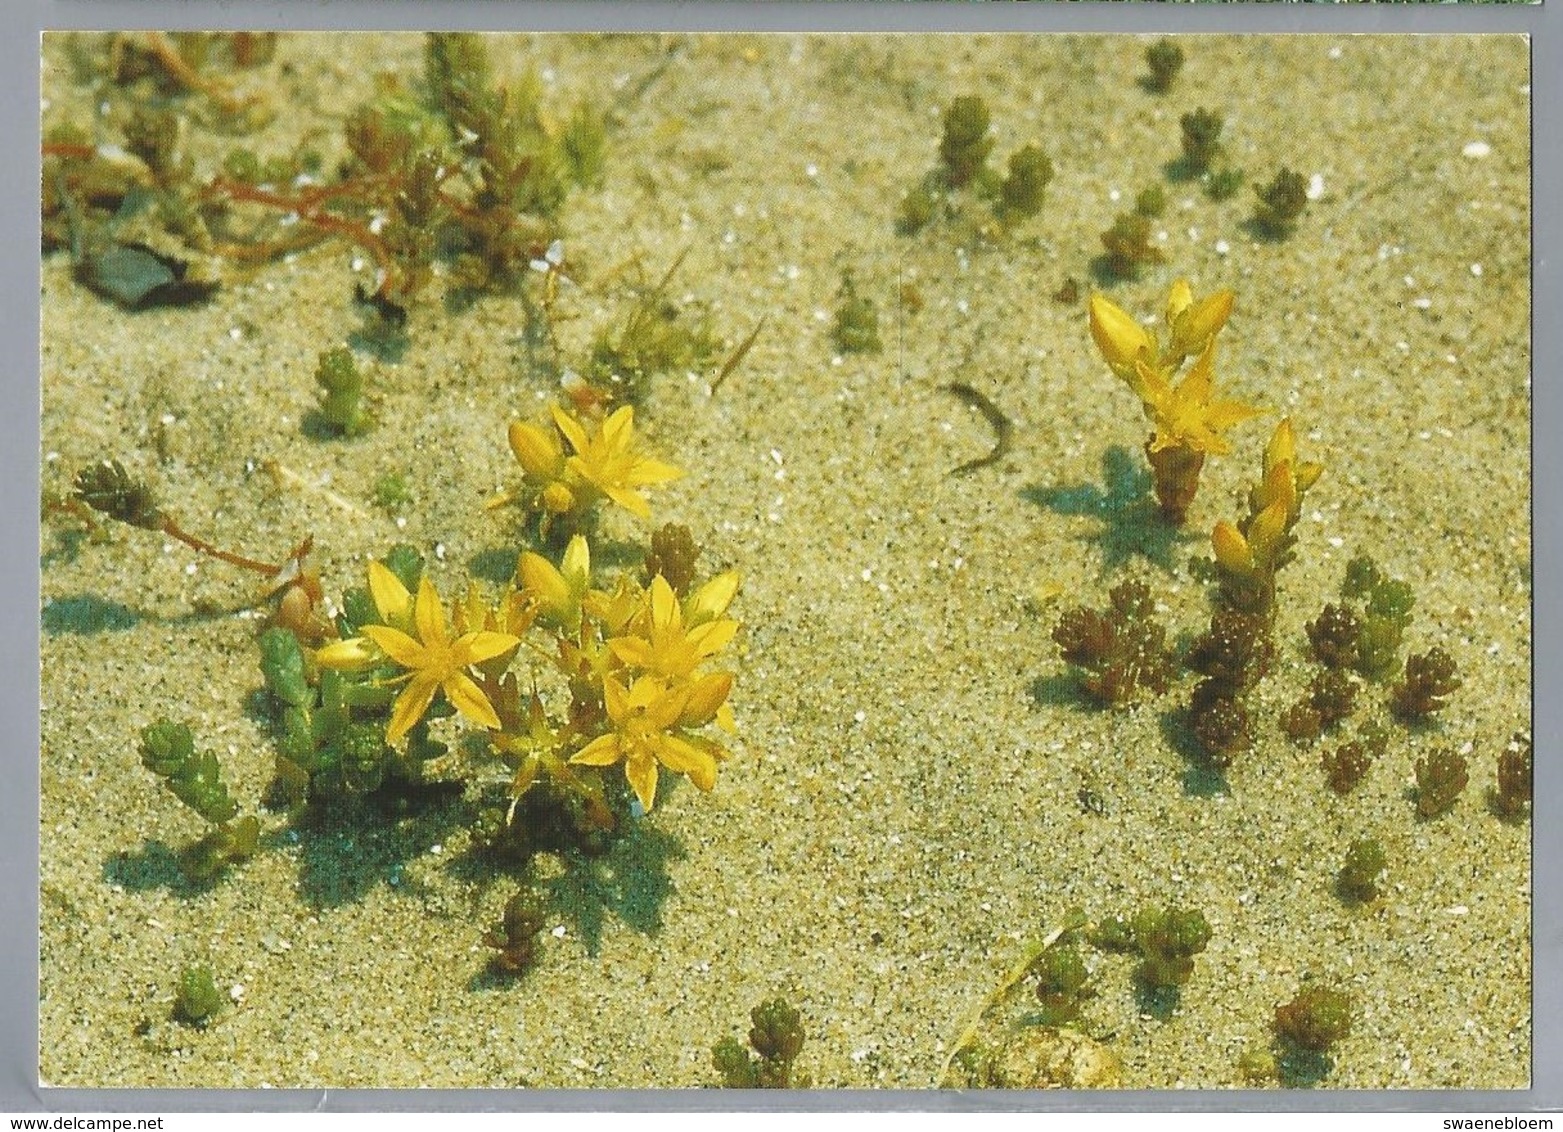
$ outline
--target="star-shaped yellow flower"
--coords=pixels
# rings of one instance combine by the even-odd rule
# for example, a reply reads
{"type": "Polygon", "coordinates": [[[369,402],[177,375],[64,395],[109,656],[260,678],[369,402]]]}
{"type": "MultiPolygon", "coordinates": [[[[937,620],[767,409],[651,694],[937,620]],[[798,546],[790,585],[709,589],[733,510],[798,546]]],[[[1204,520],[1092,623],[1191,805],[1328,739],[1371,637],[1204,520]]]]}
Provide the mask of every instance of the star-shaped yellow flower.
{"type": "Polygon", "coordinates": [[[551,405],[551,411],[556,425],[574,452],[568,459],[567,468],[595,490],[641,518],[650,518],[650,506],[639,488],[668,482],[682,475],[681,470],[671,465],[639,455],[633,449],[633,406],[623,406],[608,417],[593,435],[588,435],[584,427],[557,405],[551,405]]]}
{"type": "Polygon", "coordinates": [[[715,614],[686,629],[684,613],[669,583],[660,575],[654,577],[647,595],[647,606],[637,625],[639,634],[613,638],[608,643],[611,650],[624,663],[670,681],[685,680],[692,676],[698,666],[730,644],[738,628],[737,621],[720,616],[737,587],[737,574],[730,574],[714,579],[692,597],[692,604],[703,613],[714,608],[715,614]],[[708,591],[711,595],[702,601],[701,595],[708,591]]]}
{"type": "Polygon", "coordinates": [[[1155,433],[1150,444],[1150,452],[1179,447],[1206,454],[1223,455],[1231,449],[1221,434],[1232,426],[1258,414],[1260,410],[1240,401],[1214,399],[1212,372],[1216,343],[1212,336],[1187,375],[1175,387],[1162,373],[1141,361],[1137,362],[1138,390],[1146,415],[1155,425],[1155,433]]]}
{"type": "Polygon", "coordinates": [[[714,719],[732,687],[732,674],[718,673],[673,688],[657,677],[642,676],[628,689],[612,676],[604,678],[604,702],[613,730],[588,744],[569,759],[571,763],[606,767],[624,761],[626,777],[645,811],[649,812],[654,805],[660,766],[685,775],[700,789],[708,792],[714,787],[718,760],[726,757],[727,751],[714,741],[678,734],[680,730],[700,726],[714,719]]]}
{"type": "Polygon", "coordinates": [[[394,573],[377,562],[370,563],[370,589],[378,610],[387,621],[400,622],[414,634],[392,624],[361,626],[362,636],[335,643],[316,652],[317,662],[331,668],[360,668],[376,662],[382,655],[409,672],[399,679],[408,682],[394,703],[386,737],[389,744],[397,743],[423,716],[439,690],[462,715],[492,730],[501,727],[493,706],[466,670],[519,646],[520,638],[506,633],[478,630],[450,639],[444,608],[433,584],[426,576],[421,579],[415,601],[394,573]],[[405,625],[405,614],[410,609],[411,625],[405,625]]]}

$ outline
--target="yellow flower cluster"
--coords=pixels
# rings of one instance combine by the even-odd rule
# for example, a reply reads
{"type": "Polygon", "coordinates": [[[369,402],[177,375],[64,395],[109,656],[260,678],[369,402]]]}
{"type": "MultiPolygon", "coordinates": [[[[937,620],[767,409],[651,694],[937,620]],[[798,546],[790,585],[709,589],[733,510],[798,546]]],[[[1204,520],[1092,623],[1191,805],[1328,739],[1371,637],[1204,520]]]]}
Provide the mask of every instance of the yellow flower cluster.
{"type": "Polygon", "coordinates": [[[1156,476],[1156,488],[1164,513],[1175,522],[1181,522],[1197,488],[1199,470],[1206,455],[1228,453],[1224,432],[1261,411],[1243,402],[1216,398],[1213,372],[1218,334],[1228,320],[1234,305],[1234,293],[1225,290],[1196,301],[1187,280],[1179,280],[1171,288],[1165,314],[1167,330],[1165,343],[1101,293],[1093,293],[1089,303],[1089,323],[1093,340],[1112,371],[1140,398],[1145,415],[1154,425],[1146,450],[1156,476]],[[1196,360],[1180,381],[1177,374],[1191,355],[1196,360]]]}
{"type": "Polygon", "coordinates": [[[393,682],[406,684],[394,703],[386,737],[389,744],[398,743],[423,717],[439,690],[461,715],[485,727],[497,728],[501,725],[491,701],[468,672],[476,665],[514,654],[520,643],[519,637],[508,633],[485,630],[470,631],[451,639],[443,606],[432,581],[423,576],[415,600],[397,576],[379,561],[369,563],[369,590],[382,624],[361,626],[363,635],[329,644],[316,652],[315,659],[323,667],[347,670],[364,669],[386,660],[407,671],[393,682]]]}
{"type": "Polygon", "coordinates": [[[727,701],[734,679],[730,672],[702,672],[704,665],[731,644],[739,625],[725,614],[740,585],[736,572],[722,573],[681,600],[660,574],[645,589],[623,577],[614,593],[590,589],[590,550],[579,535],[568,546],[559,570],[534,553],[523,554],[518,569],[523,589],[545,618],[573,635],[560,637],[559,663],[576,685],[574,718],[592,719],[596,732],[569,759],[570,764],[603,767],[624,763],[626,777],[645,811],[653,809],[660,767],[687,775],[702,791],[713,788],[718,764],[729,756],[725,746],[694,731],[712,722],[731,732],[734,723],[727,701]],[[578,709],[601,703],[600,715],[578,709]]]}
{"type": "Polygon", "coordinates": [[[516,583],[495,607],[486,605],[474,588],[453,610],[454,633],[433,583],[424,576],[415,598],[391,570],[377,561],[369,565],[369,589],[380,623],[363,625],[358,636],[328,644],[314,654],[319,665],[342,670],[401,669],[383,683],[403,686],[392,708],[385,739],[394,746],[420,722],[440,692],[460,716],[488,730],[496,750],[514,767],[513,798],[518,800],[541,774],[599,804],[603,793],[594,769],[623,763],[626,777],[644,811],[653,809],[661,770],[684,774],[702,790],[713,789],[718,764],[730,756],[723,744],[698,732],[709,724],[735,730],[728,700],[734,681],[732,672],[704,670],[733,640],[740,625],[726,614],[740,584],[736,572],[721,573],[681,599],[660,574],[645,587],[624,576],[612,592],[592,588],[589,543],[579,534],[569,542],[558,567],[531,550],[519,556],[516,583]],[[515,675],[506,672],[533,626],[552,633],[555,648],[540,650],[565,674],[572,698],[563,723],[554,724],[535,689],[523,707],[515,675]]]}
{"type": "Polygon", "coordinates": [[[599,500],[606,498],[645,520],[650,514],[649,503],[640,489],[669,482],[683,474],[677,467],[636,453],[634,442],[633,406],[624,406],[597,424],[593,432],[555,403],[550,406],[552,428],[518,420],[508,427],[509,446],[524,472],[523,503],[542,514],[546,525],[559,517],[567,517],[575,526],[599,500]]]}

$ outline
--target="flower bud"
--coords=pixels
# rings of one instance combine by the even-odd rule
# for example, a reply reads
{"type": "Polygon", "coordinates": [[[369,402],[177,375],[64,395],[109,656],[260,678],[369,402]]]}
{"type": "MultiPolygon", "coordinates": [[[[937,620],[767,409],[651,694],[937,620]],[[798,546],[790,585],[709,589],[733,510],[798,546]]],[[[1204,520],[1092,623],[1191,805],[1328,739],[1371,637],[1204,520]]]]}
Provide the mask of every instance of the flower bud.
{"type": "Polygon", "coordinates": [[[546,478],[556,475],[563,461],[562,449],[553,436],[542,428],[520,421],[510,423],[508,431],[509,444],[517,460],[528,475],[546,478]]]}
{"type": "Polygon", "coordinates": [[[1089,322],[1093,339],[1111,368],[1120,376],[1133,371],[1134,364],[1141,355],[1154,355],[1154,339],[1130,315],[1099,293],[1093,293],[1089,302],[1089,322]]]}
{"type": "Polygon", "coordinates": [[[1212,533],[1212,543],[1218,563],[1227,570],[1239,574],[1246,574],[1252,571],[1255,565],[1252,551],[1246,539],[1230,522],[1223,520],[1218,522],[1212,533]]]}
{"type": "Polygon", "coordinates": [[[1233,292],[1227,289],[1187,306],[1171,319],[1174,351],[1182,357],[1202,351],[1210,340],[1222,329],[1231,314],[1235,297],[1233,292]]]}

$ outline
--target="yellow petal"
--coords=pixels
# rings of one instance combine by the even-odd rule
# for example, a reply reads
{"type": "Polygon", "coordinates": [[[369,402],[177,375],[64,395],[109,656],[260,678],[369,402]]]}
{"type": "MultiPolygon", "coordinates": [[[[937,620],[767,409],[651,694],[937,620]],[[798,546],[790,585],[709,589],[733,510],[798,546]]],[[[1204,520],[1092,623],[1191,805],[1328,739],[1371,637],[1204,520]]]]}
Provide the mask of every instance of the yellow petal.
{"type": "Polygon", "coordinates": [[[432,581],[425,574],[421,579],[414,607],[414,618],[419,638],[424,644],[430,646],[443,645],[447,640],[445,617],[441,601],[432,581]]]}
{"type": "Polygon", "coordinates": [[[691,595],[686,601],[684,611],[686,624],[694,625],[720,617],[726,610],[737,593],[740,583],[740,575],[735,571],[727,571],[713,578],[691,595]]]}
{"type": "Polygon", "coordinates": [[[433,677],[420,672],[411,680],[395,702],[386,737],[388,743],[394,745],[420,720],[430,705],[438,683],[433,677]]]}
{"type": "Polygon", "coordinates": [[[1238,423],[1261,414],[1263,410],[1242,402],[1228,400],[1211,403],[1207,406],[1204,417],[1207,426],[1218,431],[1223,431],[1238,423]]]}
{"type": "Polygon", "coordinates": [[[412,597],[397,575],[379,561],[370,561],[368,571],[368,576],[371,598],[384,623],[403,627],[410,627],[411,617],[412,597]]]}
{"type": "Polygon", "coordinates": [[[1223,520],[1218,522],[1212,533],[1212,542],[1216,557],[1221,566],[1234,573],[1245,574],[1251,572],[1254,567],[1254,557],[1248,542],[1240,532],[1229,522],[1223,520]]]}
{"type": "Polygon", "coordinates": [[[710,722],[724,705],[730,693],[734,679],[732,673],[720,672],[706,675],[693,683],[682,714],[677,721],[679,727],[698,727],[710,722]]]}
{"type": "Polygon", "coordinates": [[[624,405],[609,416],[602,424],[601,435],[604,446],[612,451],[627,451],[631,445],[633,438],[633,405],[624,405]]]}
{"type": "Polygon", "coordinates": [[[599,766],[609,766],[619,761],[622,755],[617,734],[608,734],[595,739],[569,759],[570,763],[599,766]]]}
{"type": "Polygon", "coordinates": [[[728,734],[736,734],[737,728],[735,717],[730,704],[724,703],[717,712],[715,719],[716,725],[728,734]]]}
{"type": "Polygon", "coordinates": [[[572,585],[579,583],[584,590],[585,581],[590,578],[590,553],[587,540],[579,534],[572,537],[564,552],[559,573],[565,578],[570,579],[572,585]]]}
{"type": "Polygon", "coordinates": [[[1217,342],[1212,338],[1207,343],[1185,379],[1179,386],[1179,394],[1183,396],[1186,389],[1191,402],[1203,404],[1209,400],[1213,386],[1213,365],[1217,342]]]}
{"type": "Polygon", "coordinates": [[[621,725],[627,717],[631,708],[627,691],[615,678],[605,676],[603,680],[604,702],[609,717],[617,725],[621,725]]]}
{"type": "Polygon", "coordinates": [[[351,639],[336,641],[319,649],[314,653],[317,664],[327,668],[349,670],[366,667],[379,659],[381,654],[371,641],[364,637],[356,637],[351,639]]]}
{"type": "Polygon", "coordinates": [[[1227,289],[1207,297],[1180,313],[1174,321],[1173,344],[1176,351],[1184,356],[1203,350],[1225,324],[1231,313],[1235,299],[1234,293],[1227,289]]]}
{"type": "Polygon", "coordinates": [[[461,715],[491,730],[499,730],[501,723],[491,703],[480,687],[463,672],[458,671],[450,674],[441,685],[446,697],[461,715]]]}
{"type": "Polygon", "coordinates": [[[634,667],[649,669],[654,666],[656,654],[649,642],[637,637],[617,637],[609,640],[608,645],[611,652],[625,664],[634,667]]]}
{"type": "Polygon", "coordinates": [[[698,657],[703,659],[718,653],[731,642],[738,628],[738,621],[723,618],[697,627],[689,632],[687,639],[698,657]]]}
{"type": "Polygon", "coordinates": [[[509,634],[485,630],[467,634],[457,642],[454,648],[464,664],[478,664],[501,655],[521,644],[519,638],[509,634]]]}
{"type": "MultiPolygon", "coordinates": [[[[645,498],[632,490],[619,485],[596,484],[611,500],[640,518],[645,519],[650,518],[650,507],[645,498]]],[[[584,469],[577,469],[586,479],[584,469]]],[[[575,467],[576,460],[572,457],[572,467],[575,467]]]]}
{"type": "Polygon", "coordinates": [[[1278,500],[1272,502],[1254,518],[1249,527],[1248,541],[1256,561],[1269,562],[1280,540],[1285,533],[1288,514],[1284,501],[1278,500]]]}
{"type": "Polygon", "coordinates": [[[626,777],[639,800],[644,811],[649,813],[654,805],[658,778],[657,763],[654,758],[647,757],[626,761],[625,770],[626,777]]]}
{"type": "Polygon", "coordinates": [[[417,669],[425,663],[427,651],[420,643],[401,631],[387,626],[366,625],[362,627],[363,634],[367,637],[397,664],[405,668],[417,669]]]}
{"type": "Polygon", "coordinates": [[[675,725],[684,712],[690,696],[691,688],[687,685],[664,690],[660,681],[650,678],[642,678],[636,682],[636,689],[631,692],[632,700],[641,685],[652,686],[654,695],[646,705],[646,720],[653,730],[664,731],[675,725]]]}
{"type": "Polygon", "coordinates": [[[659,572],[652,580],[649,591],[650,612],[652,626],[657,629],[665,629],[669,627],[681,628],[682,624],[681,612],[676,598],[670,585],[659,572]]]}
{"type": "Polygon", "coordinates": [[[647,711],[655,701],[666,692],[666,684],[656,677],[644,676],[635,679],[628,689],[625,699],[625,704],[628,711],[647,711]]]}
{"type": "Polygon", "coordinates": [[[625,482],[631,486],[642,486],[659,484],[672,481],[683,476],[683,470],[673,465],[653,459],[643,458],[636,460],[625,477],[625,482]]]}
{"type": "Polygon", "coordinates": [[[579,454],[588,448],[588,439],[583,427],[554,402],[549,407],[553,419],[559,430],[570,444],[573,451],[579,454]]]}
{"type": "Polygon", "coordinates": [[[1299,494],[1305,492],[1315,484],[1321,476],[1324,469],[1321,463],[1307,462],[1298,466],[1295,473],[1296,484],[1299,494]]]}
{"type": "Polygon", "coordinates": [[[639,586],[626,576],[621,576],[615,591],[611,594],[600,591],[589,591],[583,599],[583,608],[599,622],[604,636],[622,635],[628,626],[642,612],[644,605],[644,595],[639,586]]]}
{"type": "Polygon", "coordinates": [[[1178,317],[1192,305],[1193,301],[1192,289],[1187,279],[1179,278],[1172,286],[1170,290],[1165,315],[1166,321],[1169,327],[1175,326],[1178,317]]]}
{"type": "Polygon", "coordinates": [[[1264,455],[1264,466],[1267,472],[1276,465],[1283,462],[1295,462],[1296,452],[1295,437],[1290,419],[1286,417],[1278,423],[1266,447],[1264,455]]]}
{"type": "Polygon", "coordinates": [[[671,770],[684,774],[702,791],[709,791],[714,787],[717,771],[715,760],[710,754],[675,736],[663,736],[657,744],[656,751],[658,759],[671,770]]]}
{"type": "Polygon", "coordinates": [[[1122,377],[1126,371],[1132,372],[1135,362],[1143,355],[1154,354],[1154,342],[1150,335],[1126,312],[1099,293],[1092,293],[1089,302],[1089,320],[1092,337],[1110,367],[1122,377]]]}
{"type": "Polygon", "coordinates": [[[1172,387],[1163,375],[1142,360],[1135,363],[1125,378],[1133,391],[1140,398],[1148,413],[1154,414],[1170,403],[1174,395],[1172,387]]]}
{"type": "Polygon", "coordinates": [[[511,423],[508,430],[509,444],[517,461],[528,475],[540,478],[546,478],[556,474],[562,461],[563,453],[554,436],[543,429],[525,422],[517,421],[511,423]]]}
{"type": "Polygon", "coordinates": [[[1270,466],[1259,486],[1253,489],[1250,494],[1250,508],[1257,513],[1273,502],[1281,501],[1290,515],[1294,510],[1297,500],[1291,465],[1288,461],[1282,461],[1270,466]]]}
{"type": "Polygon", "coordinates": [[[523,589],[546,609],[557,614],[568,608],[570,604],[570,588],[563,575],[553,565],[540,555],[527,550],[519,557],[518,572],[523,589]]]}

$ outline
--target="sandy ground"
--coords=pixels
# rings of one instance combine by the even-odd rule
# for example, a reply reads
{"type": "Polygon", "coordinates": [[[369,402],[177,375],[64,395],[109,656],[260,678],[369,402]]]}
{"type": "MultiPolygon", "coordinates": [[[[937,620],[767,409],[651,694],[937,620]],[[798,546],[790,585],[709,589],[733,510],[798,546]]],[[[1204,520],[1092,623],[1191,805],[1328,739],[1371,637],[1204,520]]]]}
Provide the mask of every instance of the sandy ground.
{"type": "MultiPolygon", "coordinates": [[[[745,1030],[750,1007],[779,992],[801,1009],[808,1037],[797,1066],[819,1087],[932,1087],[963,1022],[1032,938],[1077,908],[1096,918],[1172,901],[1203,910],[1215,932],[1174,1014],[1154,1018],[1136,1005],[1129,959],[1088,951],[1098,989],[1084,1026],[1119,1057],[1128,1087],[1235,1087],[1239,1055],[1269,1047],[1271,1010],[1311,981],[1350,987],[1357,1014],[1327,1087],[1525,1087],[1530,1061],[1530,825],[1498,820],[1485,803],[1497,751],[1530,717],[1528,46],[1518,37],[1196,39],[1170,97],[1140,88],[1142,40],[1127,38],[778,38],[544,38],[496,42],[499,70],[537,69],[553,99],[610,98],[616,108],[607,184],[566,205],[565,243],[577,280],[558,331],[567,361],[624,308],[615,272],[637,256],[652,275],[689,248],[675,286],[734,343],[767,318],[754,350],[714,397],[706,374],[664,379],[638,419],[650,447],[690,472],[656,498],[657,519],[685,522],[707,546],[705,566],[740,570],[739,751],[710,795],[677,788],[613,852],[561,883],[540,967],[514,986],[487,980],[482,939],[514,879],[471,858],[455,807],[374,827],[300,832],[264,809],[266,851],[205,891],[185,888],[168,854],[202,829],[138,762],[135,734],[155,717],[182,717],[223,760],[244,808],[258,807],[273,766],[244,577],[147,531],[74,546],[46,527],[42,568],[41,1080],[55,1085],[684,1087],[715,1084],[710,1044],[745,1030]],[[1327,472],[1307,500],[1299,558],[1282,577],[1280,670],[1265,684],[1261,741],[1214,793],[1201,788],[1169,725],[1189,686],[1121,713],[1088,709],[1071,693],[1050,632],[1063,603],[1101,604],[1117,579],[1146,579],[1176,633],[1202,627],[1210,588],[1192,569],[1217,518],[1234,517],[1280,413],[1327,472]],[[1219,372],[1224,389],[1269,410],[1233,432],[1235,454],[1210,462],[1186,533],[1167,536],[1134,497],[1144,420],[1092,349],[1083,305],[1099,233],[1142,187],[1167,186],[1163,265],[1110,292],[1137,315],[1157,314],[1173,278],[1238,293],[1219,372]],[[1466,682],[1433,732],[1395,731],[1387,756],[1349,799],[1323,789],[1317,751],[1290,746],[1273,721],[1306,682],[1302,629],[1364,551],[1419,593],[1409,647],[1451,651],[1466,682]],[[1042,216],[997,241],[946,222],[905,238],[892,225],[901,193],[934,163],[942,108],[962,92],[988,99],[999,158],[1034,139],[1058,168],[1042,216]],[[1225,112],[1228,152],[1257,181],[1290,164],[1322,188],[1292,239],[1267,243],[1245,226],[1251,194],[1220,204],[1164,174],[1178,150],[1178,115],[1200,104],[1225,112]],[[1450,815],[1422,823],[1409,796],[1413,760],[1433,745],[1471,745],[1472,784],[1450,815]],[[205,1032],[168,1021],[177,971],[204,962],[241,1001],[205,1032]],[[830,319],[845,270],[880,307],[883,354],[838,356],[830,319]],[[1347,908],[1331,890],[1347,842],[1378,836],[1391,861],[1383,900],[1347,908]],[[983,390],[1016,422],[1013,449],[997,466],[949,475],[992,443],[983,419],[941,387],[958,379],[983,390]],[[1068,276],[1084,285],[1077,303],[1051,299],[1068,276]]],[[[542,411],[551,381],[526,345],[522,301],[501,295],[452,314],[434,296],[413,311],[405,356],[371,369],[378,426],[355,442],[306,436],[315,354],[356,331],[350,247],[330,245],[245,274],[233,269],[208,307],[124,314],[74,284],[64,255],[43,267],[43,482],[59,488],[84,464],[113,455],[153,481],[166,508],[209,537],[266,558],[312,530],[329,590],[361,582],[365,559],[404,539],[425,550],[444,593],[519,544],[516,516],[480,505],[516,478],[504,426],[542,411]],[[371,505],[372,484],[390,470],[411,471],[416,499],[396,519],[371,505]],[[281,487],[260,466],[271,459],[303,478],[281,487]]],[[[245,143],[269,153],[314,129],[329,147],[380,71],[417,76],[418,38],[285,38],[270,74],[284,114],[245,143]]],[[[46,44],[45,117],[93,122],[90,62],[100,40],[46,44]]],[[[234,140],[196,128],[191,150],[208,169],[234,140]]],[[[504,768],[457,753],[448,773],[494,780],[504,768]]],[[[612,516],[609,536],[639,538],[633,518],[612,516]]]]}

